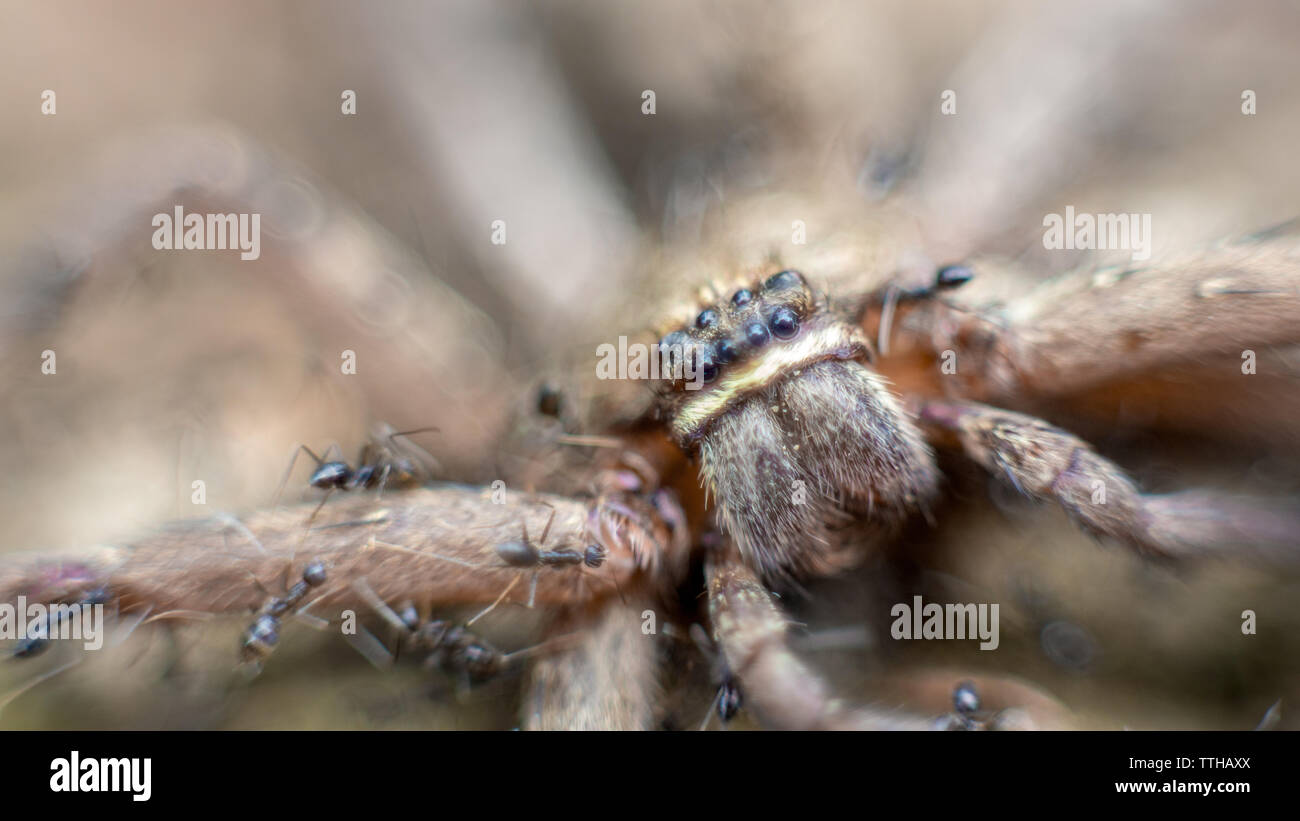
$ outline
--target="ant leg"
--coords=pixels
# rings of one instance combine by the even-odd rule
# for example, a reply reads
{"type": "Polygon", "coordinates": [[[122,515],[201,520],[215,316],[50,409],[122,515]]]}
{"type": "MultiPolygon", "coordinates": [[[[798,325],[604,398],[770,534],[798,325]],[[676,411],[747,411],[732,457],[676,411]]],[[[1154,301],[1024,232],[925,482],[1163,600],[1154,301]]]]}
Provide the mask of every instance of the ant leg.
{"type": "Polygon", "coordinates": [[[443,555],[427,551],[416,550],[411,548],[378,540],[374,540],[374,546],[405,553],[421,557],[430,558],[455,564],[469,568],[477,569],[484,566],[466,561],[455,557],[443,555]]]}
{"type": "Polygon", "coordinates": [[[364,658],[381,671],[388,671],[396,664],[396,653],[390,653],[381,641],[365,628],[361,627],[356,634],[344,634],[345,641],[364,658]]]}
{"type": "Polygon", "coordinates": [[[440,432],[440,428],[433,426],[428,426],[420,428],[390,433],[387,438],[391,441],[398,437],[408,437],[415,434],[427,432],[440,432]]]}
{"type": "Polygon", "coordinates": [[[328,630],[332,624],[331,620],[319,617],[308,612],[313,606],[321,601],[328,594],[321,594],[298,609],[294,612],[293,617],[298,621],[316,630],[323,632],[328,630]]]}
{"type": "Polygon", "coordinates": [[[236,530],[258,548],[261,553],[265,555],[269,555],[265,547],[261,542],[246,525],[236,517],[228,513],[221,512],[216,515],[216,518],[223,522],[230,528],[236,530]]]}
{"type": "Polygon", "coordinates": [[[294,449],[288,466],[281,479],[271,505],[274,510],[278,505],[280,497],[284,489],[296,463],[296,460],[300,452],[305,451],[316,463],[318,467],[323,464],[323,460],[304,444],[298,444],[294,449]]]}
{"type": "Polygon", "coordinates": [[[466,627],[472,626],[475,622],[495,609],[508,594],[516,585],[521,577],[517,575],[495,600],[492,604],[469,620],[465,624],[466,627]]]}
{"type": "MultiPolygon", "coordinates": [[[[335,489],[331,487],[326,490],[325,493],[304,524],[304,529],[303,540],[305,540],[307,531],[317,515],[335,489]]],[[[301,545],[302,541],[298,544],[301,545]]]]}
{"type": "Polygon", "coordinates": [[[244,570],[246,574],[253,583],[264,595],[267,599],[275,597],[275,594],[266,588],[257,577],[257,576],[250,571],[244,570]]]}
{"type": "Polygon", "coordinates": [[[57,675],[78,664],[83,660],[84,656],[78,657],[52,670],[35,677],[30,681],[0,698],[0,713],[13,701],[39,684],[57,675]]]}
{"type": "MultiPolygon", "coordinates": [[[[429,452],[417,445],[412,445],[419,451],[418,460],[425,463],[421,466],[427,474],[427,478],[431,478],[435,475],[442,474],[442,466],[438,459],[429,452]]],[[[398,437],[407,438],[416,434],[430,432],[441,432],[439,427],[432,426],[390,433],[387,437],[388,443],[395,449],[397,445],[395,441],[398,437]]]]}
{"type": "MultiPolygon", "coordinates": [[[[702,722],[699,727],[699,731],[707,731],[712,721],[713,717],[721,702],[724,690],[724,686],[720,686],[715,695],[702,722]]],[[[725,723],[721,726],[725,729],[725,723]]]]}
{"type": "MultiPolygon", "coordinates": [[[[539,548],[545,545],[552,525],[557,512],[554,506],[544,502],[542,503],[550,508],[551,512],[543,531],[540,539],[537,545],[539,548]]],[[[525,529],[525,542],[527,542],[526,531],[525,529]]]]}
{"type": "MultiPolygon", "coordinates": [[[[395,665],[397,658],[396,652],[391,652],[368,630],[362,628],[357,634],[345,634],[345,640],[375,667],[385,671],[395,665]]],[[[411,635],[411,630],[393,609],[378,596],[365,578],[361,577],[353,580],[350,586],[386,623],[397,629],[400,635],[411,635]]]]}
{"type": "Polygon", "coordinates": [[[534,608],[536,591],[539,571],[534,569],[530,584],[529,598],[527,606],[530,610],[534,608]]]}
{"type": "Polygon", "coordinates": [[[411,630],[396,612],[385,602],[375,592],[363,576],[352,581],[350,586],[383,620],[404,634],[411,634],[411,630]]]}

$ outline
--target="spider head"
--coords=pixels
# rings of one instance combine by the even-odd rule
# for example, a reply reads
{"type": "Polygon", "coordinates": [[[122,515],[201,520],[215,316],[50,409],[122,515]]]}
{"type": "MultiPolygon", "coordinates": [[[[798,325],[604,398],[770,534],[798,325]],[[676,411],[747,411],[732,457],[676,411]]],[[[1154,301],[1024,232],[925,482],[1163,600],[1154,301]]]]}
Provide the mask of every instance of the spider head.
{"type": "Polygon", "coordinates": [[[693,391],[722,380],[736,382],[729,374],[743,374],[753,370],[753,362],[762,357],[773,343],[789,342],[800,334],[803,321],[813,312],[816,301],[802,275],[795,271],[786,270],[732,292],[729,298],[703,307],[688,326],[677,328],[664,336],[658,344],[664,358],[667,391],[693,391]]]}
{"type": "Polygon", "coordinates": [[[712,497],[717,499],[719,522],[736,543],[747,562],[771,578],[834,573],[859,561],[871,539],[844,528],[869,513],[869,538],[894,529],[933,493],[937,476],[931,454],[886,382],[869,369],[869,349],[859,328],[839,316],[825,296],[816,294],[800,272],[783,270],[737,287],[715,303],[701,307],[691,322],[670,332],[663,340],[705,350],[714,368],[705,372],[702,386],[674,378],[661,394],[661,410],[680,446],[699,455],[702,476],[712,497]]]}

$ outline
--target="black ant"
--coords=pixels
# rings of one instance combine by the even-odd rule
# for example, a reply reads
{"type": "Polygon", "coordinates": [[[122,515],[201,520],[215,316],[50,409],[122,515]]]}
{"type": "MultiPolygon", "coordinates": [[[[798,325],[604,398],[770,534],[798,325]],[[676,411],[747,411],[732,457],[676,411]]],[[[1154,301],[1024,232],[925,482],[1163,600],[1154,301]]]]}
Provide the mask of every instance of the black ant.
{"type": "Polygon", "coordinates": [[[975,275],[969,267],[963,264],[951,264],[939,267],[930,283],[919,287],[907,288],[891,282],[877,297],[881,302],[881,316],[878,330],[877,349],[883,355],[889,354],[889,343],[895,311],[902,304],[920,302],[933,299],[941,302],[948,307],[960,310],[957,306],[943,298],[943,294],[961,287],[973,279],[975,275]]]}
{"type": "Polygon", "coordinates": [[[966,681],[958,684],[953,693],[954,712],[940,718],[937,723],[937,730],[959,730],[972,731],[989,729],[993,724],[995,719],[981,713],[982,702],[972,682],[966,681]]]}
{"type": "Polygon", "coordinates": [[[435,620],[427,623],[411,634],[415,646],[432,652],[425,663],[427,667],[436,665],[446,672],[463,675],[473,682],[481,682],[498,676],[506,667],[508,656],[463,627],[444,620],[435,620]]]}
{"type": "MultiPolygon", "coordinates": [[[[582,553],[569,549],[548,549],[533,545],[528,539],[526,527],[523,528],[523,541],[511,541],[502,543],[496,546],[497,555],[508,565],[514,567],[560,567],[582,565],[593,569],[601,567],[607,555],[607,550],[599,544],[588,545],[582,553]]],[[[544,530],[541,541],[544,545],[554,515],[554,510],[544,530]]]]}
{"type": "MultiPolygon", "coordinates": [[[[396,439],[420,433],[439,431],[437,427],[426,427],[403,431],[394,431],[388,425],[379,425],[372,432],[369,440],[360,451],[355,468],[342,459],[326,461],[305,445],[298,445],[276,493],[277,502],[300,453],[305,451],[318,465],[308,480],[310,486],[329,492],[336,490],[370,489],[378,485],[380,496],[388,485],[403,487],[413,485],[432,477],[436,469],[436,461],[422,451],[423,458],[413,457],[414,449],[403,449],[396,439]]],[[[327,457],[334,446],[324,452],[327,457]]]]}
{"type": "Polygon", "coordinates": [[[270,655],[278,644],[282,618],[304,598],[310,589],[321,586],[327,579],[326,566],[318,561],[309,564],[304,568],[301,581],[297,582],[282,596],[272,597],[262,608],[256,618],[244,633],[241,642],[241,660],[246,663],[260,663],[270,655]]]}
{"type": "Polygon", "coordinates": [[[696,647],[710,660],[713,680],[718,684],[718,690],[711,705],[711,711],[707,712],[699,730],[707,730],[711,721],[711,716],[715,711],[724,728],[732,721],[743,706],[743,695],[738,681],[728,666],[721,651],[700,624],[692,624],[688,632],[696,647]]]}
{"type": "MultiPolygon", "coordinates": [[[[517,653],[505,654],[464,627],[446,620],[433,620],[421,625],[420,618],[413,605],[403,605],[399,614],[379,597],[364,579],[357,579],[352,584],[353,589],[387,622],[394,627],[415,647],[430,653],[425,662],[426,667],[436,666],[445,672],[460,675],[470,684],[488,680],[502,673],[517,653]]],[[[392,664],[396,656],[390,653],[384,664],[392,664]]]]}
{"type": "MultiPolygon", "coordinates": [[[[521,540],[499,543],[495,549],[498,556],[507,566],[521,568],[533,568],[534,572],[531,580],[528,607],[532,609],[535,599],[538,572],[543,568],[558,568],[582,566],[594,569],[602,566],[608,555],[606,548],[599,544],[589,544],[581,553],[569,548],[551,549],[544,547],[556,514],[553,507],[539,541],[535,546],[529,537],[525,523],[521,522],[521,540]]],[[[493,603],[468,621],[466,625],[471,625],[495,609],[515,585],[521,577],[516,577],[493,603]]]]}
{"type": "Polygon", "coordinates": [[[743,696],[738,684],[735,679],[728,674],[721,683],[717,700],[717,714],[724,725],[728,723],[736,716],[743,705],[743,696]]]}

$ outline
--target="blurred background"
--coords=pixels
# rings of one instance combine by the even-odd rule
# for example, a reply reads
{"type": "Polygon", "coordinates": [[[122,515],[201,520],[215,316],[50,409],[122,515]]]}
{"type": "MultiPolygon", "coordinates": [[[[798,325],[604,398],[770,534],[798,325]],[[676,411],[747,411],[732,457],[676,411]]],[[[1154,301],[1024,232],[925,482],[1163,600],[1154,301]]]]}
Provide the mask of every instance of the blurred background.
{"type": "MultiPolygon", "coordinates": [[[[718,219],[764,214],[770,198],[798,197],[847,224],[877,226],[843,241],[882,261],[865,278],[981,254],[1009,260],[1035,280],[1106,256],[1043,251],[1041,215],[1062,210],[1153,213],[1156,255],[1279,224],[1299,214],[1300,10],[1281,4],[1073,2],[444,2],[104,3],[57,1],[0,4],[0,180],[0,551],[58,550],[110,542],[166,520],[268,506],[295,445],[338,443],[351,459],[372,421],[442,430],[430,447],[451,479],[481,483],[497,476],[501,438],[541,374],[585,360],[593,340],[639,331],[689,282],[657,262],[719,257],[718,219]],[[189,211],[262,213],[261,258],[242,262],[234,251],[154,251],[150,217],[179,205],[189,211]],[[206,508],[191,504],[192,481],[205,482],[206,508]],[[944,90],[955,90],[956,115],[939,113],[944,90]],[[1256,93],[1258,113],[1242,115],[1242,90],[1256,93]],[[339,373],[344,351],[356,352],[356,375],[339,373]],[[41,373],[43,351],[56,352],[57,375],[41,373]],[[506,244],[492,244],[494,221],[505,221],[506,244]],[[44,91],[54,91],[55,114],[42,113],[44,91]],[[343,114],[345,92],[355,92],[355,114],[343,114]]],[[[1284,706],[1300,692],[1297,578],[1229,564],[1173,572],[1091,543],[1054,511],[1026,507],[959,464],[950,464],[953,498],[939,518],[857,575],[812,585],[810,599],[791,603],[809,658],[848,696],[939,712],[959,676],[1023,683],[1081,727],[1252,728],[1279,699],[1278,726],[1299,727],[1284,706]],[[1001,651],[890,642],[880,604],[918,593],[1004,603],[1001,651]],[[1242,638],[1239,613],[1259,612],[1260,635],[1242,638]]],[[[232,677],[236,623],[149,631],[18,698],[0,714],[0,727],[514,727],[518,681],[498,682],[465,695],[414,668],[383,676],[340,642],[299,630],[254,683],[232,677]]],[[[1295,352],[1272,351],[1291,368],[1254,422],[1174,432],[1143,426],[1141,413],[1059,411],[1153,491],[1205,486],[1296,499],[1295,352]]],[[[668,726],[695,726],[708,710],[707,662],[682,650],[668,726]]],[[[3,664],[0,689],[16,689],[37,673],[3,664]]],[[[498,639],[527,642],[528,618],[498,639]]]]}

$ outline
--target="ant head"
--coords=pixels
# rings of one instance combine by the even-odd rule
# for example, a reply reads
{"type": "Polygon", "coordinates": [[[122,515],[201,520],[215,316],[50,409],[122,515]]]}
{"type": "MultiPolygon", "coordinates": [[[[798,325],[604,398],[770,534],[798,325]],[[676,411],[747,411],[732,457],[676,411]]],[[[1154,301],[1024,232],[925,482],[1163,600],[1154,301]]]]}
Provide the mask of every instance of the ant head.
{"type": "Polygon", "coordinates": [[[526,541],[509,541],[496,545],[496,553],[507,565],[519,567],[527,567],[535,565],[538,560],[538,554],[536,548],[526,541]]]}
{"type": "Polygon", "coordinates": [[[317,561],[309,564],[304,568],[302,578],[309,586],[316,587],[321,585],[327,580],[327,572],[324,563],[317,561]]]}
{"type": "Polygon", "coordinates": [[[607,551],[601,544],[592,544],[587,546],[584,552],[584,564],[590,568],[597,568],[601,566],[607,556],[607,551]]]}

